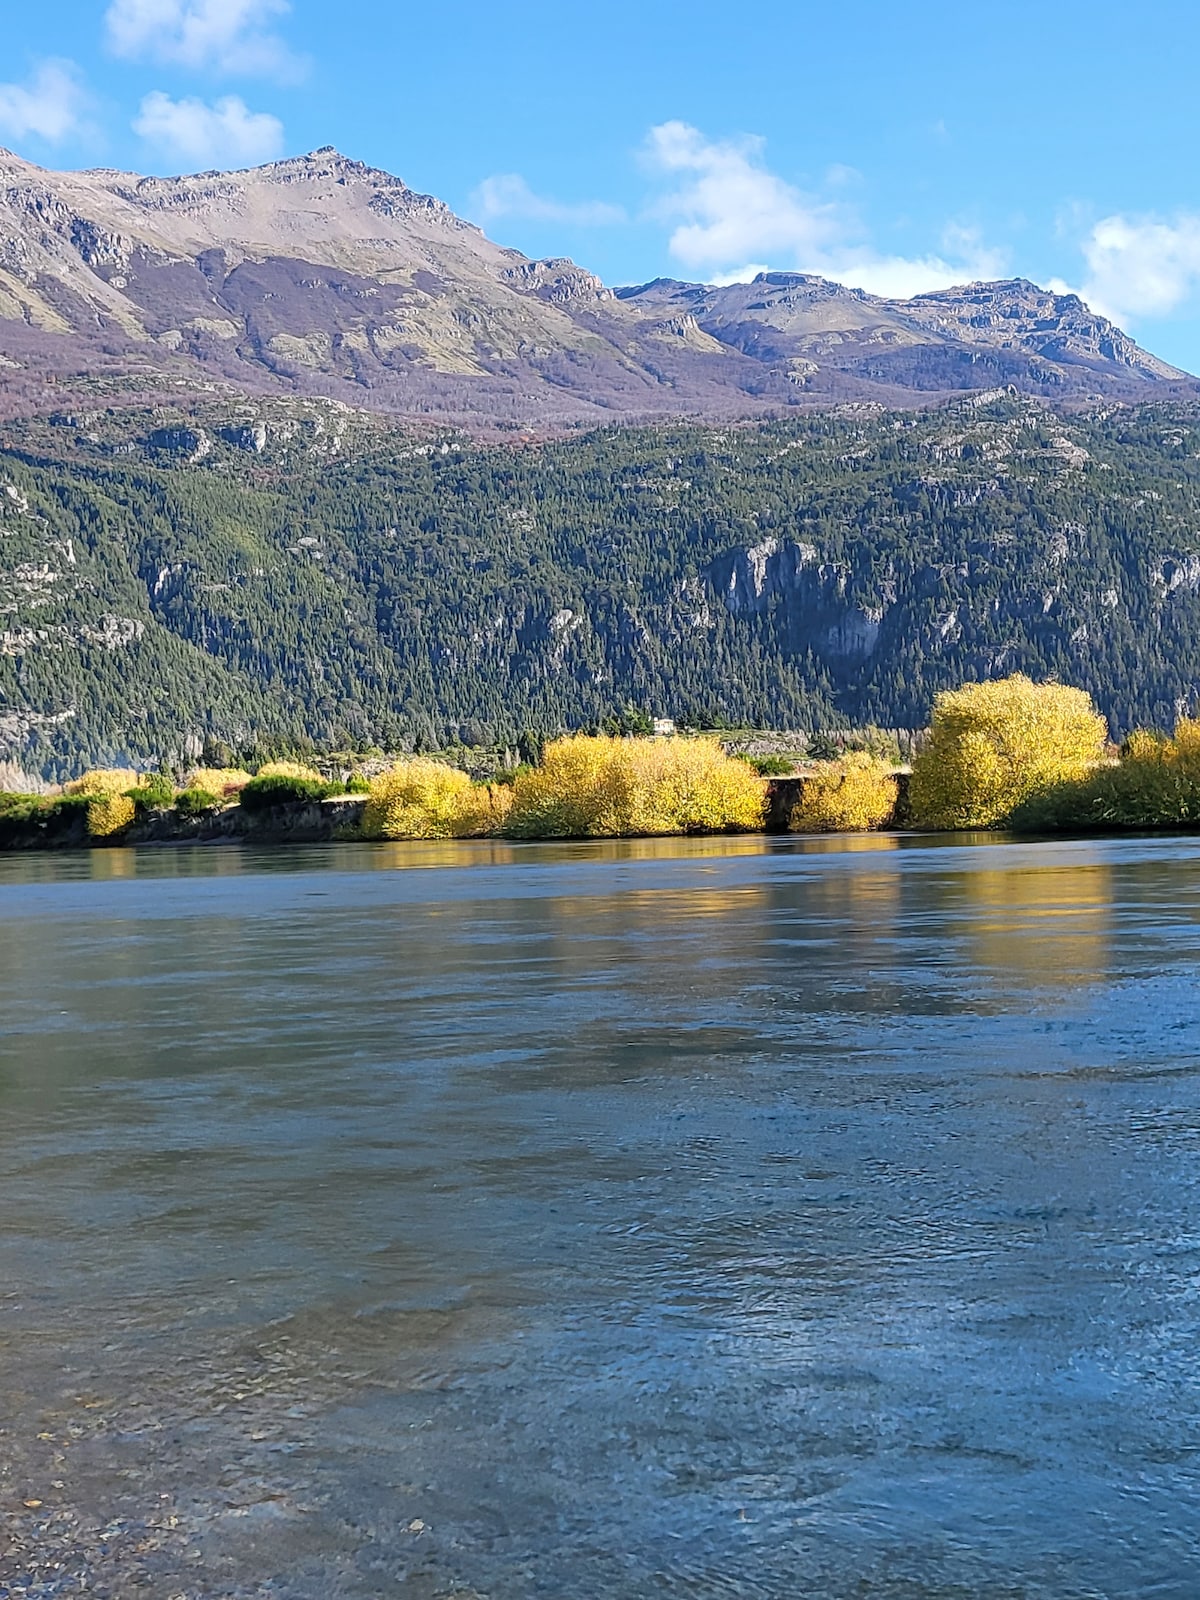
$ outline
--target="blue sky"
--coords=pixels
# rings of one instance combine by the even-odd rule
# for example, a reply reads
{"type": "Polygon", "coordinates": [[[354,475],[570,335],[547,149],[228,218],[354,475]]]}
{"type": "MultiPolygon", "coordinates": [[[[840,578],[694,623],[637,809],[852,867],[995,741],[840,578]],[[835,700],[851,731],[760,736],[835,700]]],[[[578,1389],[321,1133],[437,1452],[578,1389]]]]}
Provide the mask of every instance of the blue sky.
{"type": "Polygon", "coordinates": [[[930,0],[745,7],[732,0],[523,7],[463,0],[453,7],[369,0],[46,0],[39,5],[7,2],[0,70],[0,142],[49,167],[108,165],[165,173],[251,163],[330,144],[440,196],[502,241],[534,255],[570,255],[616,284],[664,275],[718,281],[761,267],[818,271],[881,293],[905,294],[978,277],[1017,275],[1078,290],[1164,358],[1200,372],[1200,205],[1195,88],[1200,12],[1179,0],[1061,0],[1052,8],[1017,0],[998,8],[930,0]]]}

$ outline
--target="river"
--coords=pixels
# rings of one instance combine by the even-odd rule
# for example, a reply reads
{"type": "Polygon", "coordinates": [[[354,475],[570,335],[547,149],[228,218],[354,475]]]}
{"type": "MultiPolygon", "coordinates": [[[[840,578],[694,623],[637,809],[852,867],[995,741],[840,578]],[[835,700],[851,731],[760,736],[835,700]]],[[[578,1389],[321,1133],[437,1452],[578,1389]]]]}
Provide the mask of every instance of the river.
{"type": "Polygon", "coordinates": [[[220,1600],[733,1600],[1195,1600],[1200,1577],[1200,839],[1017,843],[998,838],[757,838],[538,846],[486,844],[148,850],[0,859],[0,1595],[220,1600]]]}

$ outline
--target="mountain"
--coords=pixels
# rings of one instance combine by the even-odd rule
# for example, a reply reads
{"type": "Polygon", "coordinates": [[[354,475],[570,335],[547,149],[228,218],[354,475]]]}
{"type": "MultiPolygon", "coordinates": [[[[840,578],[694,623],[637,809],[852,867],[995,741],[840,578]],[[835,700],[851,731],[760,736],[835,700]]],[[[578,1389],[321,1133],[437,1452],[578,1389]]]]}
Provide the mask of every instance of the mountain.
{"type": "Polygon", "coordinates": [[[1059,398],[1078,394],[1130,395],[1158,384],[1188,384],[1188,375],[1146,353],[1116,326],[1089,310],[1077,296],[1052,294],[1025,280],[977,283],[895,302],[810,275],[765,272],[749,283],[718,287],[660,279],[644,286],[616,291],[625,302],[660,314],[691,315],[701,329],[724,345],[802,378],[830,370],[892,389],[943,392],[1010,384],[1023,392],[1059,398]]]}
{"type": "Polygon", "coordinates": [[[439,747],[458,736],[475,743],[586,725],[626,706],[683,720],[811,729],[846,722],[921,727],[938,688],[1019,669],[1088,688],[1119,733],[1133,725],[1167,725],[1200,694],[1200,406],[1175,402],[1068,413],[1002,391],[918,411],[852,407],[730,427],[690,423],[605,429],[531,444],[494,446],[309,399],[193,397],[191,412],[116,410],[29,420],[0,427],[0,757],[58,778],[90,764],[196,754],[208,737],[252,754],[281,745],[439,747]]]}
{"type": "Polygon", "coordinates": [[[615,292],[567,259],[536,261],[497,245],[438,200],[328,148],[256,169],[164,179],[112,171],[53,173],[0,151],[0,416],[97,401],[116,405],[208,393],[321,397],[409,418],[434,418],[482,432],[673,415],[731,418],[866,399],[889,405],[922,404],[964,390],[1004,386],[1073,403],[1200,393],[1194,380],[1157,360],[1073,296],[1053,296],[1024,281],[978,284],[894,302],[801,274],[763,274],[751,284],[722,288],[663,281],[615,292]]]}

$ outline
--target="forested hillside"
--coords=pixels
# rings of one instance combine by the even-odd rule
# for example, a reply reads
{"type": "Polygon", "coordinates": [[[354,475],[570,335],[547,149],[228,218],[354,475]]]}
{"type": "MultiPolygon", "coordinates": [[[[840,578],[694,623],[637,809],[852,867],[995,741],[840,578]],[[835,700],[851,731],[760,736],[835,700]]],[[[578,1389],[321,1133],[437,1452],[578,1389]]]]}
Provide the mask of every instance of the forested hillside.
{"type": "Polygon", "coordinates": [[[215,412],[186,422],[130,413],[9,426],[0,455],[0,756],[56,777],[94,762],[158,759],[210,734],[240,749],[313,741],[320,746],[405,748],[508,739],[592,723],[626,705],[689,722],[809,728],[850,721],[920,727],[938,687],[1020,669],[1088,688],[1116,728],[1169,723],[1200,689],[1200,412],[1174,404],[1062,418],[1036,403],[1000,396],[923,414],[863,408],[745,427],[615,428],[556,442],[495,449],[345,420],[335,438],[320,421],[286,420],[265,401],[253,422],[215,412]]]}

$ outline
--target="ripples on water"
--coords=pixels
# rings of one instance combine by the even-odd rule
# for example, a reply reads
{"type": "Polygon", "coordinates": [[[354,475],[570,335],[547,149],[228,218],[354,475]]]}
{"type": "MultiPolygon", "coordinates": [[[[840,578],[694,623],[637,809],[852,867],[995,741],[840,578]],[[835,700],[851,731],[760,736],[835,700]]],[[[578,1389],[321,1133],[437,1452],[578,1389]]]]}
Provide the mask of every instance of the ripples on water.
{"type": "Polygon", "coordinates": [[[0,1531],[0,1595],[252,1597],[767,1600],[1059,1600],[1200,1595],[1197,1248],[1200,842],[1173,840],[1032,845],[869,839],[684,841],[556,847],[475,846],[110,852],[0,861],[0,1531]]]}

